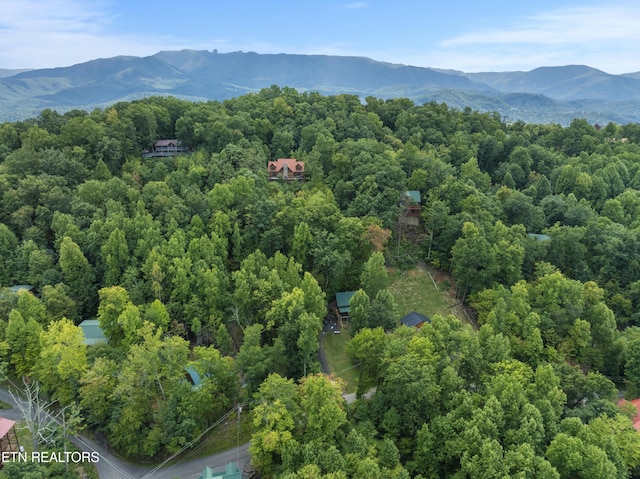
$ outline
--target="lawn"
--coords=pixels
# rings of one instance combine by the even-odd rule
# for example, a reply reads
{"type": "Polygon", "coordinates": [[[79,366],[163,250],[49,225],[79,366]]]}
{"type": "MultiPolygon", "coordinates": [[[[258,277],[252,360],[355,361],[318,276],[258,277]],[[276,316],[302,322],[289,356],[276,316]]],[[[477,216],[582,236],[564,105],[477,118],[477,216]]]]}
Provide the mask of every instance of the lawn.
{"type": "MultiPolygon", "coordinates": [[[[389,289],[394,296],[399,308],[400,318],[413,311],[418,312],[430,317],[436,314],[444,316],[452,314],[462,320],[467,321],[463,311],[456,302],[447,292],[450,286],[444,277],[424,268],[404,272],[394,271],[389,272],[390,285],[389,289]],[[433,281],[428,273],[432,273],[433,281]]],[[[346,344],[351,337],[348,329],[342,329],[340,334],[323,333],[321,342],[330,371],[335,375],[345,380],[347,387],[346,393],[356,392],[358,385],[359,371],[358,367],[354,367],[345,351],[346,344]]]]}
{"type": "Polygon", "coordinates": [[[399,308],[400,318],[413,311],[420,313],[430,317],[436,314],[446,316],[451,314],[466,321],[464,314],[454,299],[449,296],[446,291],[450,287],[445,278],[437,278],[433,273],[431,278],[427,269],[414,269],[406,272],[392,271],[389,274],[391,284],[389,290],[393,293],[399,308]],[[434,281],[438,285],[438,290],[434,285],[434,281]]]}
{"type": "Polygon", "coordinates": [[[348,329],[342,329],[341,334],[324,333],[321,339],[323,348],[327,362],[332,373],[345,381],[346,385],[346,392],[351,393],[356,391],[358,383],[359,372],[359,368],[353,365],[345,350],[346,344],[351,337],[348,329]]]}

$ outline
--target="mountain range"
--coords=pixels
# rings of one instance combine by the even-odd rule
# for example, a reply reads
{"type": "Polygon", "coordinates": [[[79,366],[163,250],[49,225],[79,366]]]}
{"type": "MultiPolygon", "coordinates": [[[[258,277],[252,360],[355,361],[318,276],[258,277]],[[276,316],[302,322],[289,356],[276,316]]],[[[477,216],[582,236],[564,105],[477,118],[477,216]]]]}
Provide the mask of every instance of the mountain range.
{"type": "Polygon", "coordinates": [[[611,121],[621,124],[640,121],[640,72],[615,76],[587,66],[576,65],[538,68],[531,71],[469,73],[380,62],[361,57],[281,54],[259,54],[251,52],[219,53],[215,51],[162,51],[149,57],[122,56],[95,60],[67,67],[13,71],[0,68],[0,121],[13,121],[35,116],[43,109],[48,108],[62,112],[77,108],[88,110],[152,95],[169,95],[194,101],[221,100],[258,91],[262,88],[274,85],[293,87],[300,91],[315,91],[325,94],[347,93],[367,97],[389,98],[406,97],[419,104],[430,101],[443,102],[454,108],[496,112],[507,121],[523,120],[527,122],[568,124],[574,118],[584,118],[593,123],[605,124],[611,121]]]}

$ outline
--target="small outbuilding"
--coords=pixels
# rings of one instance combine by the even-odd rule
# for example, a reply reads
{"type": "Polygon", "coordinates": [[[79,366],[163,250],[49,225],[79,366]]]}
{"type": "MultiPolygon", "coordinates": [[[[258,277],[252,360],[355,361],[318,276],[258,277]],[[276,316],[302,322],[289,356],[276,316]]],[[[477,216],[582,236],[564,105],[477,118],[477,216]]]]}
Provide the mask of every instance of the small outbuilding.
{"type": "Polygon", "coordinates": [[[410,327],[414,327],[420,329],[425,323],[429,323],[432,321],[428,317],[418,312],[412,311],[401,319],[401,323],[406,326],[410,327]]]}

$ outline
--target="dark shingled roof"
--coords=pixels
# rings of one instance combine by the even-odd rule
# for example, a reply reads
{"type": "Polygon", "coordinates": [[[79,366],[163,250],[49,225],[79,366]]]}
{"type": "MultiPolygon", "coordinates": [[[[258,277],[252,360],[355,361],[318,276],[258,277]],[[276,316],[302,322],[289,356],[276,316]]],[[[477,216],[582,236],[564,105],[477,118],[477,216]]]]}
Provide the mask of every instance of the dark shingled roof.
{"type": "Polygon", "coordinates": [[[412,311],[401,319],[402,324],[411,327],[416,327],[423,323],[427,322],[431,322],[428,317],[419,313],[412,311]]]}

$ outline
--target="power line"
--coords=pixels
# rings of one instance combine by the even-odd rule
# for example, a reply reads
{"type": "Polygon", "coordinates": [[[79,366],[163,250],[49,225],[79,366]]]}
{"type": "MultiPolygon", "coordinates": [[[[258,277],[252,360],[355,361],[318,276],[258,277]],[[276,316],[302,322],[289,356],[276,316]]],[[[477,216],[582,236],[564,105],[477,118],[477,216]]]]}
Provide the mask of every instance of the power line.
{"type": "Polygon", "coordinates": [[[196,437],[171,456],[166,459],[161,463],[142,477],[141,479],[145,479],[151,477],[151,475],[156,473],[168,463],[180,455],[185,451],[190,448],[204,436],[214,428],[227,419],[237,410],[249,403],[244,403],[237,405],[226,413],[215,422],[196,437]]]}

